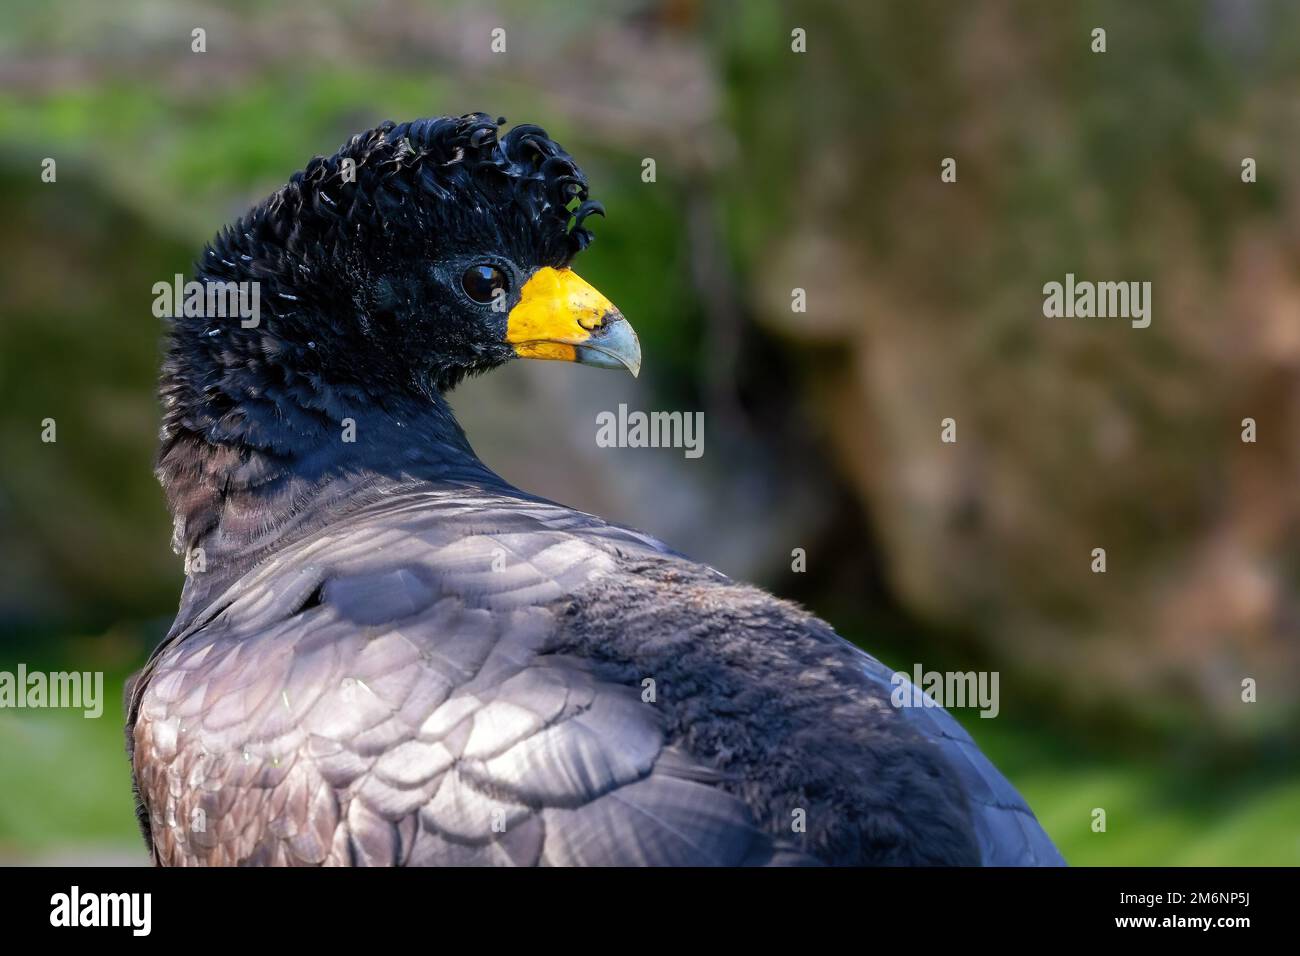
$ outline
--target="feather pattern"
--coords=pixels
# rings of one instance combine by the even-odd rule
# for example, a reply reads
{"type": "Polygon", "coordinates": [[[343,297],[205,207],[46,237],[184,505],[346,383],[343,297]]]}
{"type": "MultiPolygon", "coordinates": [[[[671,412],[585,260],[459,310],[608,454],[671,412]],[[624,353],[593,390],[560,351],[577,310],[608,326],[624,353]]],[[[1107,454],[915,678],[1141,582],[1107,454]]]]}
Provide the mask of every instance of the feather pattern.
{"type": "Polygon", "coordinates": [[[242,578],[160,647],[131,692],[134,768],[154,854],[164,864],[470,864],[737,865],[743,863],[1043,863],[1060,861],[1023,802],[943,710],[890,707],[888,671],[803,612],[675,554],[651,539],[536,499],[454,486],[391,496],[291,546],[242,578]],[[677,615],[661,603],[668,592],[685,608],[677,615]],[[809,821],[802,832],[791,823],[801,808],[809,821]],[[655,681],[653,700],[643,693],[645,677],[655,681]]]}

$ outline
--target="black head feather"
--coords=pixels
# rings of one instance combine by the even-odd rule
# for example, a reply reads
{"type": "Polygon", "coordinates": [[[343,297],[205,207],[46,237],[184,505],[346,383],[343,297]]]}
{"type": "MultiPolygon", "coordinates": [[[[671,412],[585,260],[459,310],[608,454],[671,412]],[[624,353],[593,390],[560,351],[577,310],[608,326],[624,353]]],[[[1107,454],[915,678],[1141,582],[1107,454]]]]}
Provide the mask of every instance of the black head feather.
{"type": "Polygon", "coordinates": [[[486,336],[476,313],[458,317],[454,267],[476,257],[502,258],[522,276],[543,265],[562,267],[592,240],[583,220],[604,208],[588,199],[588,181],[571,157],[538,126],[520,125],[499,137],[499,122],[477,113],[380,126],[355,136],[332,156],[315,158],[286,185],[212,240],[195,269],[198,280],[258,280],[264,326],[258,334],[238,336],[203,322],[177,321],[172,338],[182,361],[204,365],[203,348],[223,355],[237,336],[246,354],[265,354],[317,371],[336,384],[375,383],[377,399],[396,391],[450,388],[464,375],[491,367],[509,356],[497,338],[486,336]]]}
{"type": "Polygon", "coordinates": [[[243,328],[238,318],[178,317],[172,320],[161,386],[164,414],[159,472],[177,514],[179,546],[215,522],[229,488],[266,486],[292,470],[302,473],[311,450],[326,447],[338,458],[336,435],[342,418],[374,413],[388,420],[447,421],[439,436],[454,445],[464,441],[440,396],[465,376],[491,369],[514,355],[504,340],[506,313],[472,302],[460,285],[467,266],[488,261],[510,277],[511,306],[528,275],[542,266],[563,267],[592,240],[583,222],[602,207],[589,199],[587,179],[571,157],[538,126],[518,125],[501,135],[501,121],[475,113],[382,125],[354,136],[333,156],[315,158],[276,192],[216,236],[195,266],[197,282],[257,282],[261,320],[256,328],[243,328]]]}

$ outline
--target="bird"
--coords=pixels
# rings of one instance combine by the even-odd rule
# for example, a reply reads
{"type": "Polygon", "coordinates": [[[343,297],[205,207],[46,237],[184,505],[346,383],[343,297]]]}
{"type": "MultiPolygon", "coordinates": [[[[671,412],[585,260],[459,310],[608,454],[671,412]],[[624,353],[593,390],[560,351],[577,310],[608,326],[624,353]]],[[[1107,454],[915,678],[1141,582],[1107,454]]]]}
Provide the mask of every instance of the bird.
{"type": "Polygon", "coordinates": [[[177,617],[126,689],[126,735],[139,825],[155,865],[531,866],[1058,865],[1065,863],[1027,804],[944,708],[896,705],[892,670],[802,608],[691,559],[653,537],[517,489],[477,458],[447,399],[458,382],[518,359],[569,362],[639,374],[642,347],[627,317],[572,268],[592,239],[589,217],[606,215],[577,162],[540,127],[475,113],[377,125],[309,164],[207,243],[193,269],[199,284],[248,283],[260,302],[255,323],[184,308],[167,320],[159,392],[162,416],[156,471],[173,517],[172,544],[187,566],[177,617]]]}

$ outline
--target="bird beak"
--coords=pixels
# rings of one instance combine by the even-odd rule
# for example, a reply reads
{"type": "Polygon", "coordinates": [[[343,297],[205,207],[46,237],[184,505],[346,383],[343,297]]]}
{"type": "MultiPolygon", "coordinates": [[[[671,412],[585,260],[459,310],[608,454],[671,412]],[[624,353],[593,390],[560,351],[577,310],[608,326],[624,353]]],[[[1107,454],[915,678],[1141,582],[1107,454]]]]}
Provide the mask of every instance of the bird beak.
{"type": "Polygon", "coordinates": [[[508,315],[506,339],[519,357],[567,361],[604,368],[627,369],[634,377],[639,374],[641,355],[638,337],[620,311],[598,291],[570,270],[543,267],[530,277],[521,290],[521,298],[508,315]]]}

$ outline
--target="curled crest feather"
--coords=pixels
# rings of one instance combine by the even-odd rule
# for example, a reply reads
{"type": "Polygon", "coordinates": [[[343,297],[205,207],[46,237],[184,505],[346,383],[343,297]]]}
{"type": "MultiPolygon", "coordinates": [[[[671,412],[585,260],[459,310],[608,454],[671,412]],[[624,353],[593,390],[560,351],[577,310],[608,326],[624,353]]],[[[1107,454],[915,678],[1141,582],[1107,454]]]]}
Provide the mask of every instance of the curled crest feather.
{"type": "Polygon", "coordinates": [[[594,236],[583,224],[588,215],[605,213],[600,203],[589,200],[587,179],[572,157],[539,126],[523,123],[501,134],[504,117],[494,120],[482,112],[456,117],[436,117],[397,124],[390,121],[356,135],[331,157],[316,157],[265,204],[264,213],[253,226],[252,237],[283,242],[294,238],[290,231],[310,232],[303,219],[317,219],[317,230],[335,221],[380,231],[399,222],[417,228],[429,215],[428,202],[452,204],[467,196],[498,209],[509,209],[523,222],[532,241],[540,243],[546,258],[561,266],[589,244],[594,236]]]}

